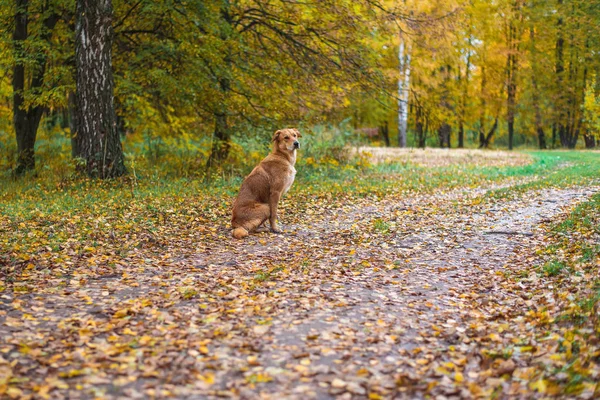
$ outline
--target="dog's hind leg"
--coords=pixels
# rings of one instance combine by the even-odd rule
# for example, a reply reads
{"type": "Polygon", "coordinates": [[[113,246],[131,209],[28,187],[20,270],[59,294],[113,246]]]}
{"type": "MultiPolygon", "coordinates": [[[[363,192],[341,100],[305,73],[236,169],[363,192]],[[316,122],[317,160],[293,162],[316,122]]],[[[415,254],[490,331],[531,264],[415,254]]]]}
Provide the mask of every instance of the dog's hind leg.
{"type": "Polygon", "coordinates": [[[270,214],[270,209],[268,204],[257,203],[253,206],[248,208],[246,212],[247,219],[236,227],[235,228],[232,233],[233,237],[237,239],[241,239],[249,235],[249,233],[254,231],[268,219],[270,214]]]}
{"type": "Polygon", "coordinates": [[[266,226],[266,220],[260,224],[258,228],[256,228],[255,232],[259,233],[268,232],[270,231],[270,228],[266,226]]]}
{"type": "Polygon", "coordinates": [[[237,239],[242,239],[249,235],[249,233],[245,228],[241,227],[236,227],[232,232],[232,236],[237,239]]]}

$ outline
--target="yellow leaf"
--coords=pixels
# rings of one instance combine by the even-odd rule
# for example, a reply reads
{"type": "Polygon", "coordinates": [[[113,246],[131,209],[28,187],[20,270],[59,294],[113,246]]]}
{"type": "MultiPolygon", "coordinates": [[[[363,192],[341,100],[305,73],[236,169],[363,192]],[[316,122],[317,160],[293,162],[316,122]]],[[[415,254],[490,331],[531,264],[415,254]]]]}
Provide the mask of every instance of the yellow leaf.
{"type": "Polygon", "coordinates": [[[21,390],[15,387],[10,387],[6,392],[7,395],[12,399],[22,398],[23,394],[21,390]]]}
{"type": "Polygon", "coordinates": [[[127,316],[130,309],[128,308],[123,308],[125,309],[118,310],[118,311],[114,313],[113,318],[122,318],[127,316]]]}
{"type": "Polygon", "coordinates": [[[494,341],[499,342],[503,341],[502,340],[501,337],[497,334],[495,333],[493,333],[489,335],[489,338],[494,341]]]}
{"type": "Polygon", "coordinates": [[[464,380],[463,374],[462,373],[457,371],[455,374],[455,379],[456,383],[462,383],[464,380]]]}
{"type": "Polygon", "coordinates": [[[209,372],[203,375],[200,375],[200,379],[205,383],[211,385],[215,382],[215,377],[213,373],[209,372]]]}
{"type": "Polygon", "coordinates": [[[547,389],[547,384],[546,380],[542,379],[540,379],[536,381],[531,383],[530,384],[529,386],[531,390],[536,390],[540,393],[542,394],[546,393],[547,389]]]}
{"type": "Polygon", "coordinates": [[[149,343],[152,339],[153,338],[147,335],[143,335],[139,340],[139,342],[141,345],[145,345],[149,343]]]}
{"type": "Polygon", "coordinates": [[[86,373],[86,372],[82,370],[80,370],[74,369],[76,370],[72,370],[64,372],[59,373],[59,376],[63,378],[71,378],[83,375],[87,374],[86,373]]]}
{"type": "Polygon", "coordinates": [[[129,328],[128,327],[123,330],[123,334],[134,336],[138,335],[137,334],[137,332],[133,331],[129,328]]]}

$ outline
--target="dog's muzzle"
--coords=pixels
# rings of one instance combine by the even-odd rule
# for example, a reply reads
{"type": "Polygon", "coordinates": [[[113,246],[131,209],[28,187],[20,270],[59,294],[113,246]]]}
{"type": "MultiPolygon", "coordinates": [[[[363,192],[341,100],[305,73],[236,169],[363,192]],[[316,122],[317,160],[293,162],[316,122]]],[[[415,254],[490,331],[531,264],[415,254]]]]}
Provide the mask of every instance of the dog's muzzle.
{"type": "Polygon", "coordinates": [[[300,147],[300,145],[298,141],[295,141],[293,144],[295,149],[299,149],[300,147]]]}

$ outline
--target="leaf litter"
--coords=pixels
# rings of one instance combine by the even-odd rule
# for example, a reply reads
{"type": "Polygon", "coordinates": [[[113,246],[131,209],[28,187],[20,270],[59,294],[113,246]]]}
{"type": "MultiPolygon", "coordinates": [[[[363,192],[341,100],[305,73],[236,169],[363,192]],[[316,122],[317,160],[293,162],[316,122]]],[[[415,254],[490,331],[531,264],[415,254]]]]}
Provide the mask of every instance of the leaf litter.
{"type": "MultiPolygon", "coordinates": [[[[95,245],[83,246],[69,240],[59,252],[42,249],[35,259],[22,261],[19,274],[0,295],[0,394],[9,398],[146,398],[150,397],[211,398],[439,398],[539,397],[569,392],[586,399],[597,395],[599,343],[582,340],[584,333],[563,327],[549,327],[561,297],[531,268],[544,256],[540,251],[548,239],[548,221],[564,217],[565,213],[598,191],[598,187],[531,190],[500,198],[488,195],[490,191],[522,184],[523,179],[478,189],[461,188],[424,194],[355,197],[347,196],[312,198],[308,194],[283,201],[284,235],[256,234],[243,241],[233,241],[225,225],[226,209],[216,206],[216,215],[177,213],[177,205],[159,214],[164,221],[159,232],[133,230],[128,237],[97,237],[95,245]],[[503,230],[532,233],[528,235],[490,235],[485,232],[503,230]],[[584,364],[571,365],[573,354],[587,353],[584,364]],[[121,256],[119,249],[126,241],[136,241],[131,251],[121,256]],[[573,368],[581,379],[573,385],[573,368]]],[[[125,223],[104,218],[98,224],[125,223]]],[[[60,226],[69,226],[70,221],[54,221],[60,226]]]]}

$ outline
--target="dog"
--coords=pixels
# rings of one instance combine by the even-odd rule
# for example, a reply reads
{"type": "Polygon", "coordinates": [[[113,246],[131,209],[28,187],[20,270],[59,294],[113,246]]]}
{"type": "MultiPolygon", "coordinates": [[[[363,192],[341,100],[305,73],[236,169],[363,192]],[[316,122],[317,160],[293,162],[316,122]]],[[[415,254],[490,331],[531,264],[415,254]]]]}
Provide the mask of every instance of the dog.
{"type": "Polygon", "coordinates": [[[300,132],[296,129],[283,129],[275,132],[272,138],[272,152],[260,162],[244,180],[233,206],[231,223],[233,228],[232,236],[237,239],[242,239],[262,226],[269,219],[271,233],[282,233],[277,223],[277,209],[280,199],[290,188],[294,181],[296,173],[295,165],[296,161],[296,150],[300,148],[300,144],[298,140],[301,136],[300,132]]]}

